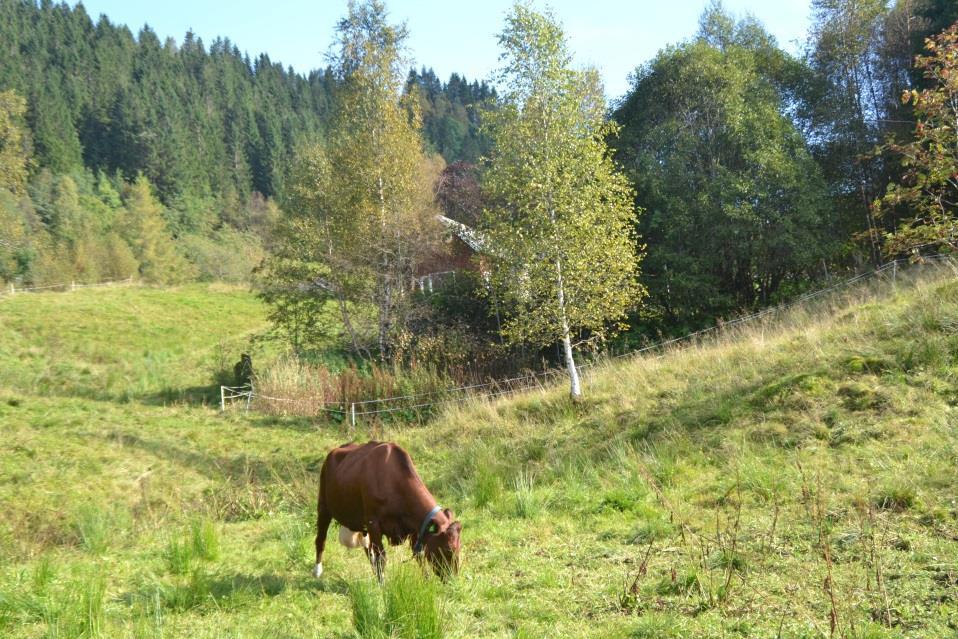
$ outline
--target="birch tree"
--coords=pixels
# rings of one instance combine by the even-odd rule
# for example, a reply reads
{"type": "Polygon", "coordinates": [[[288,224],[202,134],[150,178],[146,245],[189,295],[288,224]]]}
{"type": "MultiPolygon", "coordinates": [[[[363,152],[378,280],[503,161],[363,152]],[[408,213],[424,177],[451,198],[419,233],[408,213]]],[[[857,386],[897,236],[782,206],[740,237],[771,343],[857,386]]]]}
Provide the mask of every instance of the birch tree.
{"type": "Polygon", "coordinates": [[[347,334],[357,354],[368,355],[363,336],[373,332],[380,358],[386,360],[393,336],[403,327],[414,265],[431,240],[435,227],[430,166],[422,147],[417,118],[402,101],[405,72],[404,42],[407,36],[405,25],[390,25],[383,2],[368,0],[349,4],[348,14],[337,26],[337,48],[330,57],[337,82],[333,111],[325,143],[310,145],[301,151],[294,170],[288,216],[284,222],[284,244],[268,271],[267,298],[281,307],[308,309],[316,299],[336,299],[347,334]],[[375,311],[374,327],[365,327],[369,308],[375,311]]]}
{"type": "Polygon", "coordinates": [[[561,27],[551,13],[539,14],[526,4],[515,4],[498,39],[502,50],[498,84],[504,91],[501,110],[487,114],[494,151],[484,176],[484,188],[491,204],[483,213],[483,226],[495,264],[490,281],[511,312],[503,326],[504,336],[511,341],[547,345],[561,342],[573,400],[583,395],[574,353],[585,341],[601,340],[615,330],[644,293],[637,282],[638,262],[632,187],[613,164],[605,140],[617,127],[606,119],[603,92],[595,70],[574,70],[561,27]]]}

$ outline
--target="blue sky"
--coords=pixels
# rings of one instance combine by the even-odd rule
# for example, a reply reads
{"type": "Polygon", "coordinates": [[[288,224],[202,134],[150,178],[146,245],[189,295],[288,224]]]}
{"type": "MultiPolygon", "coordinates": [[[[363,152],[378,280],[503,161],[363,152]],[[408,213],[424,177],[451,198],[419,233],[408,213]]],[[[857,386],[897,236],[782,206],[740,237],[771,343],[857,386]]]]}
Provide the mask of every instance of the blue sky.
{"type": "MultiPolygon", "coordinates": [[[[324,55],[330,46],[335,23],[345,12],[346,0],[165,0],[159,3],[136,0],[84,0],[84,6],[94,19],[103,12],[114,22],[126,24],[136,33],[146,22],[163,38],[171,36],[179,41],[190,28],[207,43],[219,35],[228,37],[251,56],[264,51],[273,59],[303,72],[325,65],[324,55]]],[[[548,3],[563,23],[578,63],[597,67],[604,78],[607,95],[612,99],[628,90],[627,75],[663,47],[687,38],[696,31],[698,18],[710,0],[554,0],[548,3]]],[[[418,66],[431,66],[443,80],[455,71],[471,79],[487,79],[499,60],[496,39],[512,0],[486,0],[478,4],[431,0],[385,0],[393,21],[406,20],[410,30],[410,50],[418,66]]],[[[783,47],[794,52],[807,32],[810,0],[725,0],[724,6],[737,15],[752,14],[762,21],[783,47]]]]}

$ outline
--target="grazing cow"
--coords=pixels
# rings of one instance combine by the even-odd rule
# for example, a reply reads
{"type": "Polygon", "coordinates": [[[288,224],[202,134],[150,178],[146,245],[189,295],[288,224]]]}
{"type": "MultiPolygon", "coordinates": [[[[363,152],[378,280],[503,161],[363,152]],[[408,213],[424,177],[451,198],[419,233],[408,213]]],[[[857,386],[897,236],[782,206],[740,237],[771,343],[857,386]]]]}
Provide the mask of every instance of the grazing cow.
{"type": "Polygon", "coordinates": [[[349,548],[363,546],[377,576],[381,581],[385,564],[384,536],[393,545],[399,545],[409,538],[415,556],[427,559],[437,573],[444,576],[449,569],[454,572],[458,569],[461,526],[450,510],[440,507],[420,478],[408,453],[396,444],[371,441],[365,444],[347,444],[331,451],[322,466],[318,499],[315,577],[322,575],[322,559],[329,525],[334,518],[341,525],[339,541],[349,548]]]}

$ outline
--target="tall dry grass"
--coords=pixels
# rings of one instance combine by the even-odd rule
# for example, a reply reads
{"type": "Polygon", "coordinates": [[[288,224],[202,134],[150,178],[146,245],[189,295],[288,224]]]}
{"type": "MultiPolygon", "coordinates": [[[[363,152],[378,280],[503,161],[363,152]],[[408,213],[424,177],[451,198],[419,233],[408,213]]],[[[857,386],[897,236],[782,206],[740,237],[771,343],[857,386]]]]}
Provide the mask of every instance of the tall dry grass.
{"type": "Polygon", "coordinates": [[[417,366],[411,367],[371,365],[364,369],[353,364],[335,373],[323,364],[311,364],[287,356],[256,377],[254,401],[255,408],[268,414],[293,415],[333,419],[346,417],[352,403],[361,404],[360,411],[374,411],[381,408],[398,409],[394,416],[403,419],[416,419],[430,413],[424,403],[441,402],[448,390],[462,385],[464,381],[430,366],[417,366]],[[393,398],[385,405],[372,401],[393,398]]]}

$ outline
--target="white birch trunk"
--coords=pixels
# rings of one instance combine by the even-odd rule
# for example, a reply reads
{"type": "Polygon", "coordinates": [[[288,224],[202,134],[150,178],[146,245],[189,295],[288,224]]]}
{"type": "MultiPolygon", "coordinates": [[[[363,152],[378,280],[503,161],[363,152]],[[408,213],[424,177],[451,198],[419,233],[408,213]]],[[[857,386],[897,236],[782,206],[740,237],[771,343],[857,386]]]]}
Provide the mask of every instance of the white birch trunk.
{"type": "Polygon", "coordinates": [[[557,261],[556,265],[557,271],[557,293],[562,329],[562,342],[565,356],[566,364],[570,378],[570,395],[575,402],[582,397],[581,383],[575,361],[571,341],[571,331],[568,322],[566,312],[564,288],[564,282],[562,274],[561,261],[557,261]]]}
{"type": "Polygon", "coordinates": [[[581,382],[575,362],[571,342],[571,337],[568,331],[568,326],[566,330],[565,336],[562,341],[565,354],[566,363],[570,378],[570,394],[573,400],[577,400],[582,397],[581,382]]]}
{"type": "Polygon", "coordinates": [[[380,215],[381,233],[380,240],[382,265],[382,271],[380,275],[381,296],[379,300],[379,333],[378,337],[381,361],[385,364],[388,336],[390,305],[390,292],[389,271],[390,267],[388,253],[386,248],[387,222],[387,214],[383,180],[382,175],[378,175],[378,195],[380,203],[380,215]]]}

